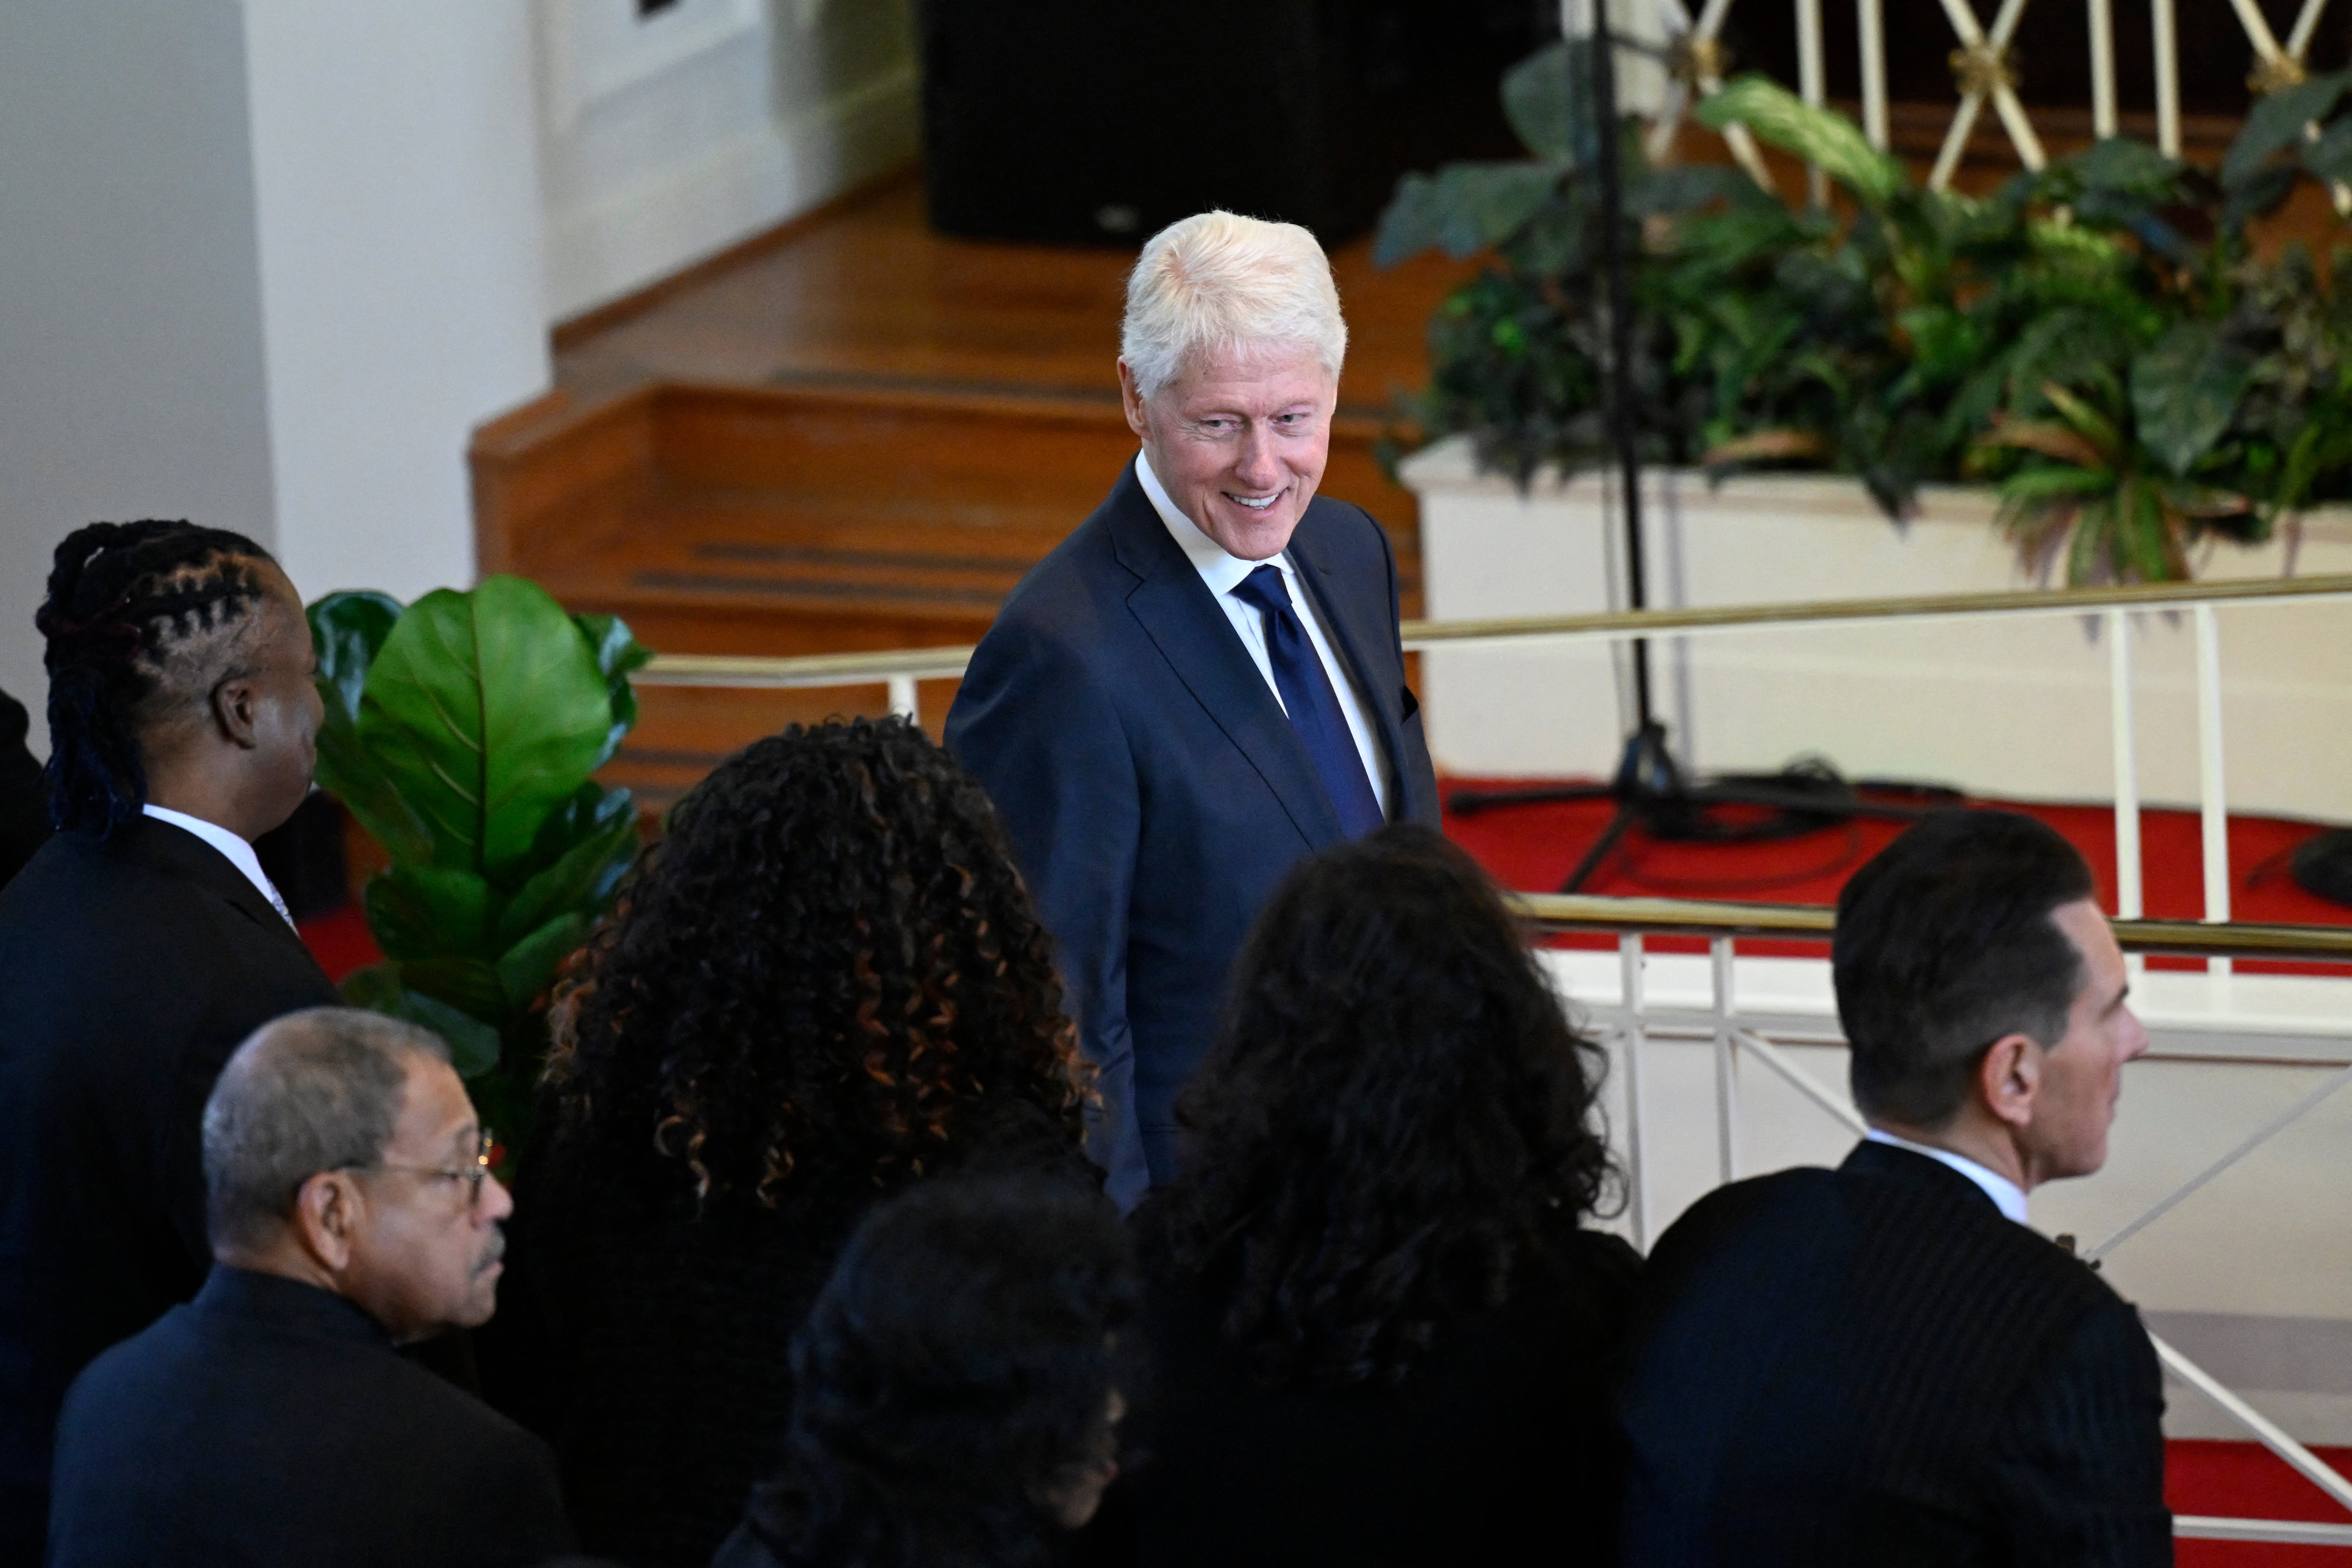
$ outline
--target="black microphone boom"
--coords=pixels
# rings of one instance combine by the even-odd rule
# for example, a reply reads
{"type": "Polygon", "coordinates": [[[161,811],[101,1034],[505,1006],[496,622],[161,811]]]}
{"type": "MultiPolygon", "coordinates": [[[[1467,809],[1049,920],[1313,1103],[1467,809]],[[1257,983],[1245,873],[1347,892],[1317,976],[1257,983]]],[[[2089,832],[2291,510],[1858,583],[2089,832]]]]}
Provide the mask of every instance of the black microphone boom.
{"type": "MultiPolygon", "coordinates": [[[[1618,802],[1612,818],[1562,883],[1561,892],[1580,891],[1636,821],[1654,837],[1724,843],[1759,841],[1799,837],[1859,816],[1912,819],[1935,807],[1865,802],[1835,773],[1819,763],[1765,776],[1742,775],[1694,784],[1677,763],[1654,710],[1648,639],[1638,636],[1631,641],[1634,721],[1611,783],[1455,791],[1448,803],[1459,816],[1511,805],[1609,798],[1618,802]],[[1736,821],[1710,817],[1709,807],[1743,807],[1736,821]]],[[[1615,51],[1606,0],[1592,0],[1590,52],[1609,363],[1606,429],[1620,473],[1627,604],[1635,611],[1647,609],[1635,358],[1638,329],[1630,283],[1615,51]]],[[[1577,102],[1577,51],[1570,46],[1564,52],[1568,104],[1577,102]]],[[[1958,797],[1948,791],[1929,791],[1939,805],[1958,797]]]]}

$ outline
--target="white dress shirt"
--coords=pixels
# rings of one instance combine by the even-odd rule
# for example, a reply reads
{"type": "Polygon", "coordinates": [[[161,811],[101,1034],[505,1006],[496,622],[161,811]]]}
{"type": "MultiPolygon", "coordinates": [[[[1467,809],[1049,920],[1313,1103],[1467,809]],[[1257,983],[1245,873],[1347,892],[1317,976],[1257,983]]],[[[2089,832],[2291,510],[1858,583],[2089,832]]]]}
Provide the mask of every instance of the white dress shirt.
{"type": "Polygon", "coordinates": [[[1265,641],[1263,611],[1233,594],[1260,565],[1277,565],[1287,597],[1306,630],[1334,691],[1383,816],[1389,816],[1389,779],[1379,736],[1344,661],[1337,656],[1311,595],[1302,591],[1286,550],[1267,562],[1246,561],[1234,556],[1205,533],[1175,503],[1155,475],[1146,455],[1139,452],[1134,463],[1139,482],[1163,522],[1219,604],[1276,701],[1283,706],[1265,641]]]}
{"type": "Polygon", "coordinates": [[[264,871],[250,843],[218,825],[179,812],[150,804],[142,805],[143,814],[186,830],[220,852],[246,877],[290,926],[294,925],[289,908],[264,871]]]}
{"type": "Polygon", "coordinates": [[[2021,1225],[2028,1223],[2027,1198],[2024,1191],[2003,1176],[1977,1163],[1949,1151],[1912,1142],[1873,1128],[1864,1134],[1867,1141],[1905,1149],[1937,1161],[1971,1181],[1989,1195],[2006,1217],[2021,1225]]]}

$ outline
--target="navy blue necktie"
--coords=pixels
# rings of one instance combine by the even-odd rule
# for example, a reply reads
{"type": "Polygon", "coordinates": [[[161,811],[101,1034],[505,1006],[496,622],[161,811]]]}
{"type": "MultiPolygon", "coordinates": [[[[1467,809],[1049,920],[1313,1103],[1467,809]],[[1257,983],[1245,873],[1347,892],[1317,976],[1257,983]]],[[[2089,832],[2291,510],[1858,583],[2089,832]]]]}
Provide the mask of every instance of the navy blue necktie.
{"type": "Polygon", "coordinates": [[[1275,683],[1292,726],[1306,747],[1347,837],[1359,837],[1382,826],[1384,817],[1331,681],[1289,597],[1279,566],[1261,565],[1230,592],[1261,612],[1275,683]]]}

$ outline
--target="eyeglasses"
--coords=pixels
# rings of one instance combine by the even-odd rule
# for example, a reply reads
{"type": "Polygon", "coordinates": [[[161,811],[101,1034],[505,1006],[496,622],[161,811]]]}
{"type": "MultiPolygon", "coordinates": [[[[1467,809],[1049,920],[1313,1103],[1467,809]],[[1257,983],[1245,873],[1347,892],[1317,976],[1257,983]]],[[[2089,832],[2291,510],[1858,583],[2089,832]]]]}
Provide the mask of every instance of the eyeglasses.
{"type": "Polygon", "coordinates": [[[449,1182],[462,1182],[469,1186],[466,1204],[469,1209],[478,1204],[486,1179],[489,1176],[495,1141],[493,1131],[485,1126],[480,1132],[478,1150],[470,1164],[463,1167],[425,1166],[382,1162],[373,1168],[404,1172],[449,1182]]]}

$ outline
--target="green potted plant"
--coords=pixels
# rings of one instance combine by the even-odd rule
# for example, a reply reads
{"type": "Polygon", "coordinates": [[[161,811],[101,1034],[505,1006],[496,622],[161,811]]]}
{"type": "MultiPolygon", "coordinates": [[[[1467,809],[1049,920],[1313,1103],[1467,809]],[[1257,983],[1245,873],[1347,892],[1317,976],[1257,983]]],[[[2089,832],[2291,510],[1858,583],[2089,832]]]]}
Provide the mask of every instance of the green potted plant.
{"type": "Polygon", "coordinates": [[[601,787],[593,777],[636,721],[629,675],[650,657],[615,616],[570,615],[532,582],[495,575],[467,593],[436,589],[406,607],[379,593],[334,593],[310,607],[325,712],[316,776],[389,855],[391,863],[364,887],[364,916],[385,961],[355,973],[341,986],[350,1002],[406,1017],[441,1034],[492,1125],[511,1139],[524,1131],[545,1043],[545,995],[560,966],[604,911],[638,846],[636,813],[628,791],[601,787]]]}
{"type": "MultiPolygon", "coordinates": [[[[2280,205],[2299,181],[2352,179],[2352,117],[2336,118],[2352,73],[2333,73],[2274,93],[2258,104],[2220,170],[2203,171],[2124,139],[2110,139],[1981,198],[1925,188],[1849,121],[1755,76],[1734,80],[1698,108],[1710,127],[1734,124],[1825,171],[1840,198],[1829,207],[1789,207],[1729,167],[1650,167],[1627,136],[1626,210],[1635,266],[1640,435],[1649,461],[1727,474],[1759,467],[1808,467],[1853,476],[1894,518],[1910,514],[1921,485],[1976,480],[2000,487],[2000,521],[2029,566],[2080,583],[2187,577],[2194,547],[2210,537],[2255,542],[2307,504],[2352,498],[2352,256],[2339,249],[2319,263],[2296,245],[2263,258],[2248,241],[2248,223],[2280,205]]],[[[1411,410],[1428,437],[1468,436],[1482,467],[1526,482],[1548,466],[1573,471],[1601,459],[1599,237],[1588,112],[1568,89],[1585,73],[1555,46],[1506,77],[1504,102],[1532,158],[1406,176],[1383,219],[1375,255],[1389,262],[1430,247],[1491,259],[1432,320],[1432,384],[1411,410]]]]}

